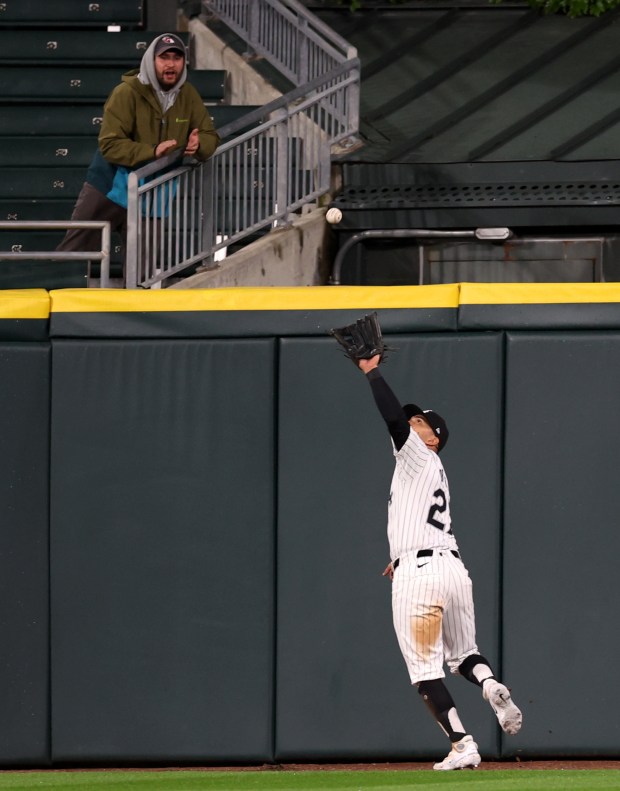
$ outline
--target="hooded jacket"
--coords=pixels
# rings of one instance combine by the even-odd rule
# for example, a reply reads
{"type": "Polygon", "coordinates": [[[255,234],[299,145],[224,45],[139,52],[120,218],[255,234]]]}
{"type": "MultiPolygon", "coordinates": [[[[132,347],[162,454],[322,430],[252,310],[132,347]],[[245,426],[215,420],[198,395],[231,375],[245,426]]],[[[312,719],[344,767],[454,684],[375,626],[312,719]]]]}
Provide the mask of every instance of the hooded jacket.
{"type": "Polygon", "coordinates": [[[186,81],[186,68],[182,73],[180,80],[170,91],[163,91],[156,80],[154,65],[154,49],[161,36],[157,37],[144,53],[140,69],[130,71],[123,75],[121,83],[113,89],[105,104],[98,141],[100,156],[95,155],[86,179],[105,194],[111,185],[117,165],[133,170],[154,159],[156,146],[164,140],[177,140],[177,151],[184,151],[191,131],[196,127],[199,131],[200,146],[194,157],[204,161],[214,153],[220,141],[212,121],[197,90],[186,81]]]}

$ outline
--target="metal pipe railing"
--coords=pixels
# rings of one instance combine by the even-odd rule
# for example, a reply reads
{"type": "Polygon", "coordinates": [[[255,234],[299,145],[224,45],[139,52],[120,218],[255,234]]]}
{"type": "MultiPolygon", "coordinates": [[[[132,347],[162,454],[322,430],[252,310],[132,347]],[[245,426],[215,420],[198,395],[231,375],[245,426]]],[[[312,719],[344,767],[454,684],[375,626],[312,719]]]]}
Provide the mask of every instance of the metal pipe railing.
{"type": "Polygon", "coordinates": [[[44,251],[29,252],[25,251],[0,251],[0,260],[95,260],[101,262],[101,271],[100,275],[101,287],[110,287],[110,264],[111,230],[109,221],[27,221],[11,220],[9,221],[0,221],[0,230],[57,230],[80,229],[101,229],[101,251],[82,252],[44,251]]]}
{"type": "Polygon", "coordinates": [[[341,285],[341,271],[345,256],[353,246],[370,239],[404,239],[409,238],[442,240],[463,239],[475,239],[492,241],[507,240],[511,235],[511,231],[507,228],[482,228],[473,230],[444,230],[422,229],[375,229],[358,232],[349,238],[339,249],[335,256],[329,281],[329,285],[341,285]]]}

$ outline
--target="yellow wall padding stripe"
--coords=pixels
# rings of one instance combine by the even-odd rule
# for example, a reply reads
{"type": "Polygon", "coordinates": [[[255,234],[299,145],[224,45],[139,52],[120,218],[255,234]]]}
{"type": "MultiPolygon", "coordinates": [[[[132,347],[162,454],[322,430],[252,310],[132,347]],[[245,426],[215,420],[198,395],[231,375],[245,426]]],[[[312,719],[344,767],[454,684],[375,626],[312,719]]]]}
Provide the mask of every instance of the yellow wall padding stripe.
{"type": "Polygon", "coordinates": [[[66,289],[49,292],[39,289],[0,291],[0,319],[49,319],[50,312],[124,312],[305,310],[441,308],[456,308],[460,305],[589,304],[620,303],[620,283],[464,283],[430,286],[349,286],[237,288],[182,290],[171,289],[130,291],[118,289],[66,289]]]}
{"type": "Polygon", "coordinates": [[[20,290],[17,289],[13,290],[0,290],[0,320],[5,319],[48,319],[50,312],[50,300],[48,292],[42,289],[20,290]]]}
{"type": "Polygon", "coordinates": [[[620,283],[505,283],[499,284],[461,283],[460,303],[462,306],[471,305],[543,304],[608,303],[620,303],[620,283]]]}
{"type": "Polygon", "coordinates": [[[378,287],[332,287],[328,286],[300,287],[229,288],[185,290],[168,289],[131,291],[116,289],[64,289],[50,292],[53,313],[203,311],[318,310],[416,308],[457,308],[459,303],[459,284],[430,286],[378,287]]]}

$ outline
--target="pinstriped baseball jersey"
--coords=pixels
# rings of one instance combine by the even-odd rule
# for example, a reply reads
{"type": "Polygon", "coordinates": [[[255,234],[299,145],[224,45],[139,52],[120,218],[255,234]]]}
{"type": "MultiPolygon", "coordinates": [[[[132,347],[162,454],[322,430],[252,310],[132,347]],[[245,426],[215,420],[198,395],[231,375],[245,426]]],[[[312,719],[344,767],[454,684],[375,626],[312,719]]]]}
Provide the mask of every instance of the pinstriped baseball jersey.
{"type": "Polygon", "coordinates": [[[401,558],[409,553],[422,549],[442,548],[449,550],[458,550],[457,543],[451,531],[450,498],[447,477],[438,454],[428,448],[414,430],[410,430],[409,437],[398,452],[393,445],[396,464],[391,485],[388,513],[388,536],[391,559],[401,558]]]}
{"type": "Polygon", "coordinates": [[[394,451],[396,463],[392,482],[388,512],[388,536],[392,560],[400,559],[393,578],[392,601],[393,622],[400,649],[406,664],[412,684],[444,677],[444,660],[454,673],[466,657],[477,652],[471,580],[463,563],[451,553],[459,549],[451,530],[450,499],[447,477],[438,455],[428,447],[412,428],[402,448],[394,451]],[[432,550],[433,554],[417,557],[418,550],[432,550]]]}

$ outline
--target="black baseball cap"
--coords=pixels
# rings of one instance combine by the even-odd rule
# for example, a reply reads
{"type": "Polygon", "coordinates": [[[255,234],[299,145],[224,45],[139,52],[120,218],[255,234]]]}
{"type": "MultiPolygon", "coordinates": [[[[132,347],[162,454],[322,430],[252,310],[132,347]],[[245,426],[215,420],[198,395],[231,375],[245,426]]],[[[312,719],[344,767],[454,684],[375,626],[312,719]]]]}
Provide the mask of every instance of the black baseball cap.
{"type": "Polygon", "coordinates": [[[177,51],[185,57],[186,57],[186,49],[182,40],[176,34],[163,34],[158,41],[155,47],[154,55],[156,56],[166,51],[172,50],[177,51]]]}
{"type": "Polygon", "coordinates": [[[441,451],[447,442],[449,434],[446,422],[440,415],[432,410],[425,410],[414,404],[405,404],[403,408],[407,420],[415,416],[420,416],[427,422],[432,429],[439,440],[438,451],[441,451]]]}

